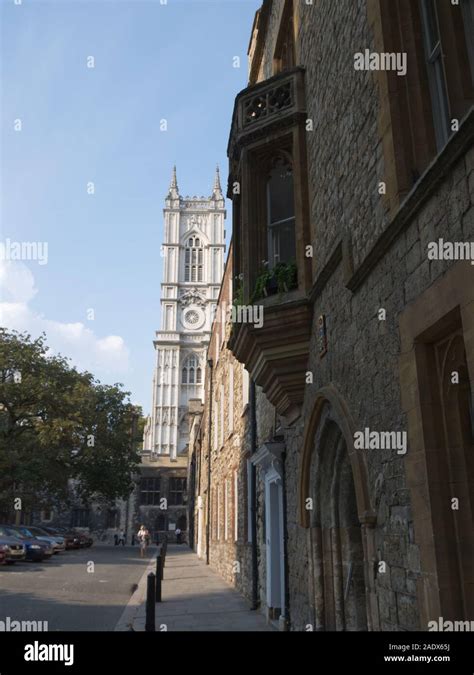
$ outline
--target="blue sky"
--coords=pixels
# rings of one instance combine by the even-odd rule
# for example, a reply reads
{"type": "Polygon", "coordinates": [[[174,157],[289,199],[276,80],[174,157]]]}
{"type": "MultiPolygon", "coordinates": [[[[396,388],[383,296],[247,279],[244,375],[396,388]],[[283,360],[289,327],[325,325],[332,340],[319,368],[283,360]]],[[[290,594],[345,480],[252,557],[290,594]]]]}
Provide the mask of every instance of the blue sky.
{"type": "MultiPolygon", "coordinates": [[[[177,165],[179,186],[182,194],[210,195],[216,163],[220,164],[224,187],[227,179],[226,150],[234,98],[247,83],[247,49],[253,18],[261,0],[170,0],[163,6],[159,0],[25,0],[18,6],[12,0],[1,0],[1,241],[48,242],[48,263],[42,266],[36,261],[0,261],[0,324],[37,334],[44,330],[53,349],[71,358],[78,367],[91,370],[102,382],[123,382],[135,401],[149,411],[154,357],[152,340],[159,323],[161,268],[162,211],[173,164],[177,165]],[[95,195],[87,194],[87,183],[94,182],[95,195]],[[94,56],[95,68],[87,68],[87,57],[94,56]],[[160,131],[161,119],[167,119],[168,131],[160,131]],[[240,56],[241,68],[235,68],[232,60],[240,56]],[[16,120],[21,119],[22,131],[13,129],[16,120]],[[91,322],[87,313],[91,308],[95,316],[91,322]]],[[[226,231],[230,231],[230,204],[226,231]]]]}

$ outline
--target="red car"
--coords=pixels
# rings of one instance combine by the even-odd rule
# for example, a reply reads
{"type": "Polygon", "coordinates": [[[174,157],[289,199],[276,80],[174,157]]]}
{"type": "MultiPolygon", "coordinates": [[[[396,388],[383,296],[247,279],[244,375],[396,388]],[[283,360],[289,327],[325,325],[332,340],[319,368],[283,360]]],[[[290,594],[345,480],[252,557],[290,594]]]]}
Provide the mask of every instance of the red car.
{"type": "Polygon", "coordinates": [[[67,530],[64,528],[59,528],[43,527],[44,530],[53,536],[58,535],[64,537],[66,549],[76,549],[81,547],[79,536],[75,533],[67,530]]]}
{"type": "Polygon", "coordinates": [[[93,539],[92,538],[89,534],[75,530],[74,529],[75,534],[79,537],[80,547],[82,548],[91,547],[93,543],[93,539]]]}

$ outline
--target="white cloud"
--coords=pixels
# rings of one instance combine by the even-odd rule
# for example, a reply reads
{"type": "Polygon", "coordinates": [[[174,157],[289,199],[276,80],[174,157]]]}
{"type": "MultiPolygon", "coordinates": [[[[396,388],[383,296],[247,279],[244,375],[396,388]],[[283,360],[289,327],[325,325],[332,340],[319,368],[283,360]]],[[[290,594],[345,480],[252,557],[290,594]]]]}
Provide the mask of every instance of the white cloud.
{"type": "Polygon", "coordinates": [[[35,287],[33,274],[24,263],[0,260],[0,325],[7,328],[30,333],[34,338],[45,332],[47,343],[53,353],[59,353],[71,359],[72,364],[82,370],[89,370],[101,381],[115,381],[130,371],[129,362],[129,351],[122,337],[114,335],[99,337],[89,328],[82,323],[64,323],[46,318],[29,307],[29,302],[34,298],[38,291],[35,287]]]}
{"type": "Polygon", "coordinates": [[[33,299],[37,292],[37,290],[34,285],[34,278],[32,273],[24,264],[11,262],[0,259],[0,301],[8,300],[13,303],[26,304],[33,299]]]}

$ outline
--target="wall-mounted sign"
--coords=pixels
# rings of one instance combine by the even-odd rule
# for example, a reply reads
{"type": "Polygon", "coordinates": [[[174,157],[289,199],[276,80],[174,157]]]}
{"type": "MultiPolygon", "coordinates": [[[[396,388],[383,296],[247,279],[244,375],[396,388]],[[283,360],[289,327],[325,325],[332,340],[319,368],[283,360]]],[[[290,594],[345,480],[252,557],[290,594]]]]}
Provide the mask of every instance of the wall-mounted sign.
{"type": "Polygon", "coordinates": [[[318,341],[320,359],[324,357],[328,350],[327,332],[326,323],[326,315],[320,315],[318,319],[317,329],[318,331],[318,341]]]}

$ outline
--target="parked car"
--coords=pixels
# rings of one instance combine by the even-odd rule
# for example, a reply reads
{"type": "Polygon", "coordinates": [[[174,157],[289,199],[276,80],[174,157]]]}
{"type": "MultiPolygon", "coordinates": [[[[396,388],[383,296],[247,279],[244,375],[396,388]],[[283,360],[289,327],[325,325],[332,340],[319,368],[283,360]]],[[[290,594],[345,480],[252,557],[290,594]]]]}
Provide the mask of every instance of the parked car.
{"type": "Polygon", "coordinates": [[[25,559],[31,561],[42,561],[43,559],[51,557],[53,553],[52,547],[48,543],[39,540],[33,537],[29,537],[21,533],[19,530],[12,526],[0,525],[0,537],[9,537],[14,538],[24,545],[25,549],[25,559]]]}
{"type": "Polygon", "coordinates": [[[49,535],[54,536],[59,536],[63,537],[65,541],[65,545],[66,549],[71,549],[80,548],[80,540],[79,536],[75,533],[59,527],[55,528],[51,527],[42,527],[49,535]]]}
{"type": "Polygon", "coordinates": [[[7,546],[6,544],[0,544],[0,565],[2,565],[6,564],[6,560],[7,546]]]}
{"type": "Polygon", "coordinates": [[[28,526],[28,530],[36,537],[42,539],[46,538],[53,541],[53,545],[54,553],[58,553],[66,550],[65,540],[63,536],[59,534],[52,534],[47,531],[44,527],[36,526],[28,526]]]}
{"type": "Polygon", "coordinates": [[[87,547],[91,547],[93,543],[93,539],[89,534],[82,532],[74,530],[79,538],[80,542],[80,547],[83,548],[87,547]]]}
{"type": "Polygon", "coordinates": [[[14,530],[18,531],[25,536],[29,538],[34,538],[44,542],[47,542],[52,549],[54,554],[61,550],[65,550],[64,541],[61,549],[60,545],[56,542],[54,538],[41,532],[42,531],[33,526],[27,526],[21,525],[19,526],[12,526],[14,530]]]}
{"type": "Polygon", "coordinates": [[[4,547],[5,559],[5,564],[13,564],[16,562],[25,560],[26,556],[26,550],[25,546],[19,539],[11,537],[0,536],[0,546],[4,547]]]}

